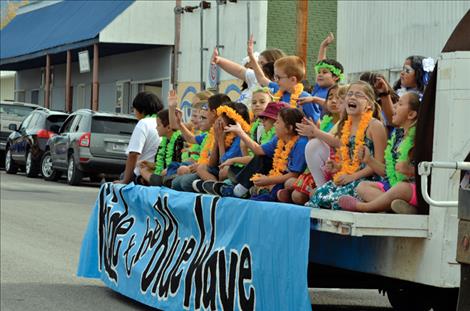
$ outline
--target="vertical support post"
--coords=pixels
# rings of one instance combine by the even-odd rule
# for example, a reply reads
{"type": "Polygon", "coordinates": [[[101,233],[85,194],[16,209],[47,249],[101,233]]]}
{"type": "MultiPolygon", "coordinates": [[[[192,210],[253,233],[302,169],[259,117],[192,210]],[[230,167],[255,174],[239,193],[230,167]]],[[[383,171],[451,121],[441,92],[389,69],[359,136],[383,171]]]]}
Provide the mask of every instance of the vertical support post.
{"type": "MultiPolygon", "coordinates": [[[[175,29],[174,48],[173,53],[172,72],[172,76],[171,74],[172,79],[171,83],[174,90],[177,90],[178,86],[178,81],[179,59],[180,48],[181,28],[181,16],[182,12],[179,12],[175,10],[175,29]]],[[[176,4],[176,8],[181,8],[182,1],[180,0],[175,0],[176,4]]]]}
{"type": "Polygon", "coordinates": [[[297,55],[306,63],[307,59],[308,37],[307,38],[308,30],[308,0],[298,0],[297,3],[297,55]]]}
{"type": "Polygon", "coordinates": [[[247,41],[246,39],[247,43],[249,39],[251,34],[251,14],[250,1],[248,1],[246,2],[247,8],[247,41]]]}
{"type": "MultiPolygon", "coordinates": [[[[220,34],[219,29],[220,25],[219,6],[220,5],[219,1],[217,1],[216,6],[216,48],[219,49],[220,45],[220,34]]],[[[219,93],[220,81],[220,68],[221,67],[217,66],[217,70],[216,87],[216,93],[219,93]]]]}
{"type": "Polygon", "coordinates": [[[94,44],[93,61],[93,75],[92,96],[92,110],[94,111],[98,111],[99,105],[99,83],[98,79],[99,67],[99,57],[98,44],[96,43],[94,44]]]}
{"type": "Polygon", "coordinates": [[[204,66],[203,65],[203,58],[204,48],[203,44],[204,34],[204,30],[203,21],[204,23],[203,12],[204,10],[202,2],[200,4],[200,89],[201,91],[205,89],[204,77],[203,70],[204,66]]]}
{"type": "Polygon", "coordinates": [[[45,81],[44,106],[45,108],[49,108],[50,106],[50,56],[48,53],[46,56],[45,81]]]}
{"type": "Polygon", "coordinates": [[[72,58],[70,50],[67,50],[66,59],[66,76],[65,97],[65,111],[69,113],[72,112],[72,96],[71,75],[71,58],[72,58]]]}

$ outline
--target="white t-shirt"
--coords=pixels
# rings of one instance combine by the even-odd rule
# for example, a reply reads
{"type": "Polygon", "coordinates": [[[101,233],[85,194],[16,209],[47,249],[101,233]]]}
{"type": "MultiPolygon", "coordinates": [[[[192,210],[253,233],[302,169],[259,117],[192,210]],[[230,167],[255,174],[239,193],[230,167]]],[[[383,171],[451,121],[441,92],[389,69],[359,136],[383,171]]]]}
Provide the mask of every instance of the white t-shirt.
{"type": "Polygon", "coordinates": [[[238,102],[245,104],[246,106],[250,108],[251,107],[252,93],[259,86],[255,73],[252,69],[246,69],[245,74],[245,81],[247,84],[247,89],[243,90],[240,95],[240,96],[237,101],[238,102]]]}
{"type": "MultiPolygon", "coordinates": [[[[138,161],[144,160],[152,162],[155,162],[155,156],[159,145],[161,140],[156,129],[157,122],[155,117],[148,117],[140,120],[135,127],[130,139],[128,147],[126,151],[127,156],[131,152],[135,152],[140,154],[138,161]]],[[[134,169],[134,174],[139,177],[140,174],[140,168],[136,166],[134,169]]]]}

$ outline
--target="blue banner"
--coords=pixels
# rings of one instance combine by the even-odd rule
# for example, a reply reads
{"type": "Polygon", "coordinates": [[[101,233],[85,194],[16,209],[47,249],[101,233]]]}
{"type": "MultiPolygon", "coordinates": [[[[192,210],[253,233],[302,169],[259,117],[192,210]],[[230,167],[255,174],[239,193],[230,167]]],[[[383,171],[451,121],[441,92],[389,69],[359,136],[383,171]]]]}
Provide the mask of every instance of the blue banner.
{"type": "Polygon", "coordinates": [[[260,202],[179,192],[164,188],[129,185],[125,186],[108,183],[102,186],[87,228],[82,245],[77,276],[99,278],[110,288],[124,295],[153,307],[166,310],[311,310],[307,286],[307,276],[309,233],[309,208],[287,204],[260,202]]]}

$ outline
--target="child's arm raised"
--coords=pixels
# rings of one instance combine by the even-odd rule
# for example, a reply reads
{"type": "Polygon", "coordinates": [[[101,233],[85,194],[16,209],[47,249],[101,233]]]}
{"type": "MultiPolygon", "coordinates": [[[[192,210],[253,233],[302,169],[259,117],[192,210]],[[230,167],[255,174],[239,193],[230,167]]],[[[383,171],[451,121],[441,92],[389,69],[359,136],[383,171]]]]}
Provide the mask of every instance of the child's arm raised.
{"type": "Polygon", "coordinates": [[[176,130],[178,129],[178,125],[175,118],[177,106],[177,95],[175,90],[170,90],[168,94],[169,117],[169,124],[171,129],[176,130]]]}
{"type": "Polygon", "coordinates": [[[319,61],[323,60],[327,58],[327,49],[330,43],[331,44],[334,40],[334,36],[332,32],[330,32],[320,45],[320,47],[318,53],[317,61],[319,61]]]}
{"type": "Polygon", "coordinates": [[[225,127],[225,132],[232,132],[239,136],[241,140],[245,143],[246,146],[250,149],[257,155],[265,155],[264,151],[260,145],[256,142],[252,140],[250,136],[244,132],[240,125],[241,124],[236,123],[235,125],[230,125],[225,127]]]}
{"type": "Polygon", "coordinates": [[[255,73],[256,78],[258,82],[261,86],[268,86],[271,81],[267,78],[262,70],[262,69],[258,63],[254,55],[254,42],[253,35],[250,35],[250,40],[249,38],[247,49],[248,55],[250,59],[250,63],[255,73]]]}
{"type": "Polygon", "coordinates": [[[391,125],[392,124],[393,110],[393,102],[391,96],[391,91],[388,86],[388,85],[383,78],[377,76],[375,84],[375,88],[378,92],[381,100],[381,107],[384,113],[387,120],[387,123],[391,125]]]}
{"type": "MultiPolygon", "coordinates": [[[[196,144],[197,142],[195,138],[195,136],[186,126],[182,120],[182,111],[178,109],[175,109],[174,116],[177,130],[178,129],[179,129],[183,137],[186,142],[192,144],[196,144]]],[[[170,115],[170,121],[171,119],[171,113],[170,115]]]]}
{"type": "Polygon", "coordinates": [[[219,56],[217,48],[214,48],[213,55],[212,53],[211,63],[217,65],[222,69],[231,75],[235,77],[244,81],[245,81],[246,68],[232,61],[219,56]]]}

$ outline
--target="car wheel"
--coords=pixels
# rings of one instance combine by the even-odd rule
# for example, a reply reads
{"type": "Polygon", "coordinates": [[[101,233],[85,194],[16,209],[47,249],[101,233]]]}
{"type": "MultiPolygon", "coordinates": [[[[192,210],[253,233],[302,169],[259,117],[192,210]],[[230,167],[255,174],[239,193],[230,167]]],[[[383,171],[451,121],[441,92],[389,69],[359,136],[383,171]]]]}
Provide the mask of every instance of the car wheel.
{"type": "Polygon", "coordinates": [[[27,177],[35,177],[37,176],[39,172],[38,171],[37,165],[34,163],[31,152],[27,152],[26,159],[25,169],[25,173],[27,177]]]}
{"type": "Polygon", "coordinates": [[[81,181],[82,177],[82,173],[78,168],[75,163],[75,161],[73,156],[72,154],[69,158],[68,164],[67,175],[67,180],[68,184],[73,185],[79,185],[81,181]]]}
{"type": "Polygon", "coordinates": [[[54,169],[52,163],[52,159],[50,151],[46,151],[43,156],[41,160],[41,173],[44,179],[48,181],[56,181],[60,176],[60,172],[54,169]]]}
{"type": "Polygon", "coordinates": [[[18,166],[16,164],[13,160],[11,154],[11,152],[7,146],[7,151],[5,157],[5,170],[7,174],[16,174],[18,170],[18,166]]]}

